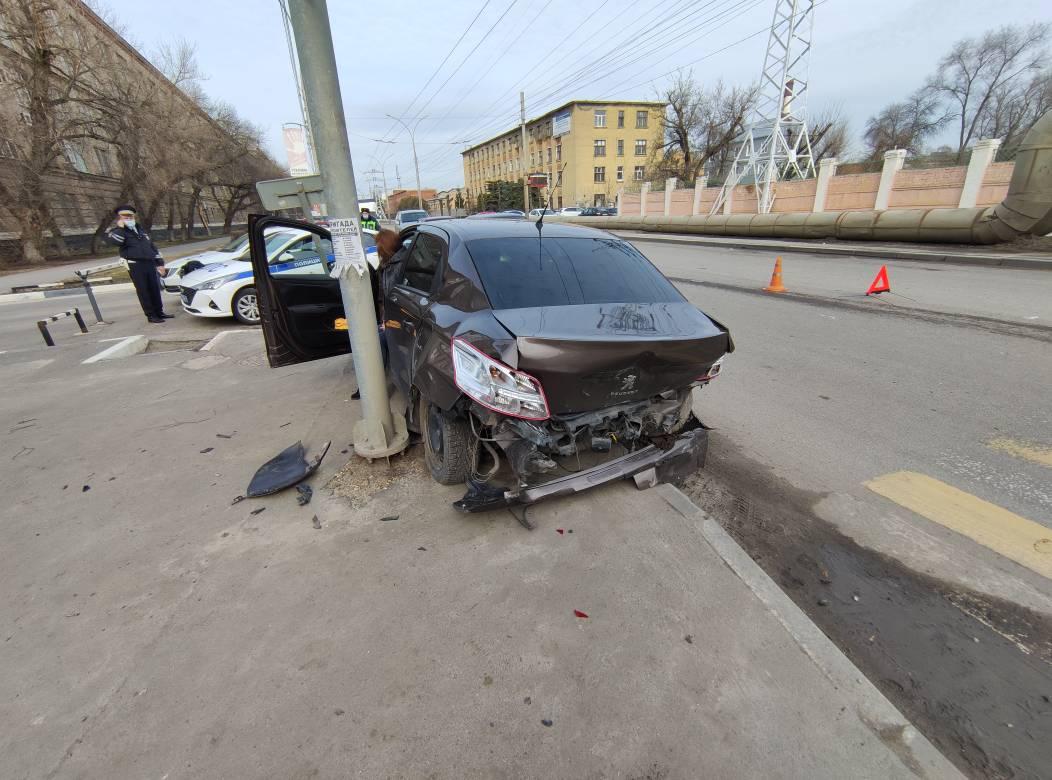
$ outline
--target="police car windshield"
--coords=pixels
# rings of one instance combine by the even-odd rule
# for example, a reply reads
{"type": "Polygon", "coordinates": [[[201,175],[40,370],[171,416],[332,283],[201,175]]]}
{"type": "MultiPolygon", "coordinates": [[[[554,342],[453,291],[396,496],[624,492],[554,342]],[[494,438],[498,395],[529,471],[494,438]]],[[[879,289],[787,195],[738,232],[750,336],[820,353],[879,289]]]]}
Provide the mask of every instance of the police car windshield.
{"type": "Polygon", "coordinates": [[[285,232],[279,232],[268,236],[266,240],[266,246],[267,256],[269,257],[278,249],[294,237],[295,233],[285,232]]]}
{"type": "Polygon", "coordinates": [[[236,253],[242,250],[248,243],[248,238],[247,234],[241,234],[235,236],[225,245],[216,251],[227,253],[236,253]]]}

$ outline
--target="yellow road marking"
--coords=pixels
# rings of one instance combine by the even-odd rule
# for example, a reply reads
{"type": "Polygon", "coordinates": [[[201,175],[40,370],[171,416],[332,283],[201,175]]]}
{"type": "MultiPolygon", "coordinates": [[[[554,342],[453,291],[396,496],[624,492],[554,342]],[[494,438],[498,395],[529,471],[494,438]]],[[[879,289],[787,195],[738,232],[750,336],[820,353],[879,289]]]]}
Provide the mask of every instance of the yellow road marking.
{"type": "Polygon", "coordinates": [[[865,483],[869,489],[922,516],[962,535],[1052,580],[1052,530],[986,501],[926,475],[908,471],[901,471],[881,476],[865,483]]]}
{"type": "Polygon", "coordinates": [[[997,438],[988,442],[987,446],[993,449],[1001,451],[1016,457],[1034,462],[1052,469],[1052,448],[1046,447],[1008,438],[997,438]]]}

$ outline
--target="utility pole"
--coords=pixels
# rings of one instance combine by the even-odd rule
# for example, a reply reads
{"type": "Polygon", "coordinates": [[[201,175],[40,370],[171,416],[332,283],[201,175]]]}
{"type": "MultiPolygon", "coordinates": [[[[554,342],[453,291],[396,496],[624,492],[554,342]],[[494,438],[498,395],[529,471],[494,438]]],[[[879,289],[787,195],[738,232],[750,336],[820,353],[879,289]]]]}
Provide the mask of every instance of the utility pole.
{"type": "Polygon", "coordinates": [[[418,161],[415,143],[415,129],[425,117],[419,117],[412,128],[400,119],[389,114],[386,116],[401,124],[410,134],[415,171],[418,200],[418,208],[423,209],[425,208],[422,196],[418,161]]]}
{"type": "Polygon", "coordinates": [[[524,92],[520,92],[520,120],[521,142],[521,165],[523,173],[523,190],[524,204],[523,211],[529,213],[530,209],[529,187],[527,163],[527,136],[526,125],[525,102],[524,92]]]}
{"type": "MultiPolygon", "coordinates": [[[[356,227],[349,239],[358,242],[357,252],[349,252],[365,258],[361,242],[358,201],[326,0],[289,0],[290,19],[294,34],[305,95],[329,215],[332,220],[351,219],[356,227]]],[[[405,418],[392,416],[382,361],[370,277],[352,269],[338,279],[348,324],[354,366],[362,403],[362,418],[354,425],[353,434],[355,453],[370,460],[401,452],[409,444],[405,418]]],[[[333,243],[338,253],[340,240],[333,225],[333,243]]]]}

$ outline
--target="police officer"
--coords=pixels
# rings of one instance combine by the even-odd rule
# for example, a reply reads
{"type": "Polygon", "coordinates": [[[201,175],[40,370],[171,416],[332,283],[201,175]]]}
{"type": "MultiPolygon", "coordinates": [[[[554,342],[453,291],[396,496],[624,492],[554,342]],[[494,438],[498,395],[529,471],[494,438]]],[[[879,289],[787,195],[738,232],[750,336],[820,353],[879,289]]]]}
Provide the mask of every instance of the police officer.
{"type": "Polygon", "coordinates": [[[148,321],[152,323],[163,323],[165,319],[171,319],[174,315],[166,314],[163,310],[159,272],[164,270],[164,261],[160,252],[147,233],[137,223],[135,209],[129,205],[123,205],[114,210],[116,220],[107,233],[108,240],[119,248],[119,255],[128,262],[129,272],[138,296],[141,307],[148,321]]]}
{"type": "Polygon", "coordinates": [[[366,206],[361,209],[361,228],[377,231],[381,228],[377,219],[366,206]]]}

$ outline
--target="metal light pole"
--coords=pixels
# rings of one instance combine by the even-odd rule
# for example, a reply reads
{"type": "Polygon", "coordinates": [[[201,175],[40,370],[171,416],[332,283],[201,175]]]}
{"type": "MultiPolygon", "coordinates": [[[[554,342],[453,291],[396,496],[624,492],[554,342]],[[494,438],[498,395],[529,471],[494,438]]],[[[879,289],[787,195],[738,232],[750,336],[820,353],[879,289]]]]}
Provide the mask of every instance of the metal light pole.
{"type": "Polygon", "coordinates": [[[523,209],[526,213],[530,212],[529,180],[527,164],[527,138],[525,104],[525,97],[524,92],[520,92],[520,122],[521,138],[520,143],[521,147],[520,152],[521,166],[523,173],[523,191],[524,205],[523,209]]]}
{"type": "MultiPolygon", "coordinates": [[[[349,218],[359,224],[359,207],[328,14],[326,0],[289,0],[290,21],[294,33],[306,100],[329,216],[334,219],[349,218]]],[[[375,315],[370,276],[352,271],[340,277],[340,288],[348,321],[353,360],[362,403],[362,419],[355,424],[353,433],[355,453],[370,460],[403,451],[409,441],[404,418],[391,413],[375,315]]],[[[333,244],[338,244],[334,227],[333,244]]],[[[359,232],[352,240],[361,241],[359,232]]]]}
{"type": "Polygon", "coordinates": [[[416,123],[411,128],[402,120],[389,114],[385,115],[400,124],[410,133],[416,178],[417,191],[419,208],[424,210],[424,203],[422,198],[422,194],[417,154],[415,144],[415,129],[425,117],[419,117],[416,123]]]}

